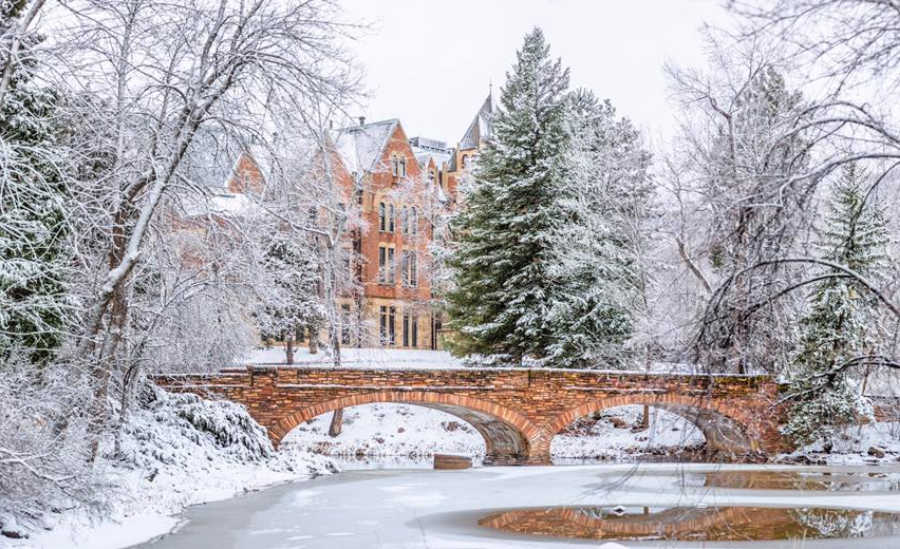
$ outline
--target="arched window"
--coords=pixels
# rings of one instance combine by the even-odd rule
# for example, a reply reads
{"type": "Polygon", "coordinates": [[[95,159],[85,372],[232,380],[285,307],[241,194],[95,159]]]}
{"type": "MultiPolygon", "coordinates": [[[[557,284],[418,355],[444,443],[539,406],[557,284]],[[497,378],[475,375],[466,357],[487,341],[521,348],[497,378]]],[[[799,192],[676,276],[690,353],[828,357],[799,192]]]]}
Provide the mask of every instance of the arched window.
{"type": "Polygon", "coordinates": [[[417,234],[418,220],[417,215],[417,211],[416,207],[412,207],[410,211],[410,217],[409,221],[410,227],[410,232],[413,236],[417,234]]]}
{"type": "Polygon", "coordinates": [[[410,223],[409,212],[408,208],[404,207],[401,210],[401,221],[402,233],[405,235],[409,234],[410,230],[410,223]]]}
{"type": "Polygon", "coordinates": [[[468,169],[469,165],[469,155],[463,155],[462,158],[462,165],[463,169],[468,169]]]}
{"type": "Polygon", "coordinates": [[[387,232],[393,233],[395,230],[395,223],[396,219],[394,205],[389,203],[388,208],[388,227],[387,232]]]}

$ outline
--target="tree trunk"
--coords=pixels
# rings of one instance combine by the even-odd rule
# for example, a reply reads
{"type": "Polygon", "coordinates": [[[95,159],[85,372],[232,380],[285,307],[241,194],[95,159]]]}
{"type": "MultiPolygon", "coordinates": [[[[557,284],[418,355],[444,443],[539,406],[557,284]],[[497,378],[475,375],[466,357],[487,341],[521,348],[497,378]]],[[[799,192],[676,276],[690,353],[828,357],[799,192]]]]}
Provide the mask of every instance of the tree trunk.
{"type": "Polygon", "coordinates": [[[319,331],[318,326],[314,324],[309,327],[309,350],[310,354],[317,354],[318,350],[319,342],[318,340],[319,336],[319,331]]]}
{"type": "Polygon", "coordinates": [[[332,437],[336,437],[341,434],[342,427],[343,409],[339,408],[334,411],[332,417],[328,433],[332,437]]]}
{"type": "Polygon", "coordinates": [[[285,339],[286,365],[294,365],[294,330],[289,330],[288,334],[285,339]]]}
{"type": "Polygon", "coordinates": [[[641,431],[645,430],[649,428],[649,405],[643,405],[643,414],[640,423],[638,427],[641,431]]]}

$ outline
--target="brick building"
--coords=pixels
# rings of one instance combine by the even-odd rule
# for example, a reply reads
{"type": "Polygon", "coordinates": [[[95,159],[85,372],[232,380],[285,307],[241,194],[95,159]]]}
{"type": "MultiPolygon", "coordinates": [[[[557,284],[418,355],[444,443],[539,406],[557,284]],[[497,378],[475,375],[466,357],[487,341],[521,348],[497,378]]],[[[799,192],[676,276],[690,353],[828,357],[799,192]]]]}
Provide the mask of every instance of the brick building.
{"type": "MultiPolygon", "coordinates": [[[[492,107],[490,94],[479,109],[455,148],[435,139],[408,136],[399,120],[392,119],[369,123],[361,118],[358,125],[332,130],[331,134],[335,163],[333,178],[341,201],[354,202],[365,228],[349,233],[343,246],[354,251],[355,290],[339,297],[338,304],[346,320],[342,344],[354,346],[385,346],[414,349],[441,349],[442,322],[440,309],[433,302],[429,247],[434,237],[432,220],[457,205],[457,187],[465,172],[477,158],[478,150],[490,136],[492,107]]],[[[250,153],[243,152],[237,160],[225,184],[226,194],[239,199],[242,192],[259,192],[266,174],[250,153]]]]}

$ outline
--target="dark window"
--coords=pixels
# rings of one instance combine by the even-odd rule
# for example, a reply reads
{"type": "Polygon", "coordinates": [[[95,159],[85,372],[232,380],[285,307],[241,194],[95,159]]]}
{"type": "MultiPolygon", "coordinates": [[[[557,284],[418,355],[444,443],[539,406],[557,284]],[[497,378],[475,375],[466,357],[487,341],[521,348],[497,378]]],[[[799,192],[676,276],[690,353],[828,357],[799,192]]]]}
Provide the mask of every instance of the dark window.
{"type": "Polygon", "coordinates": [[[401,272],[403,285],[407,287],[417,287],[417,256],[414,251],[404,250],[401,257],[401,272]]]}
{"type": "Polygon", "coordinates": [[[387,280],[387,248],[383,246],[379,246],[378,267],[379,265],[378,276],[378,282],[384,284],[387,280]]]}
{"type": "Polygon", "coordinates": [[[396,310],[394,306],[388,306],[388,345],[394,346],[396,342],[395,339],[395,316],[396,310]]]}
{"type": "Polygon", "coordinates": [[[406,166],[406,158],[402,156],[399,160],[399,176],[402,177],[406,177],[407,173],[406,166]]]}
{"type": "Polygon", "coordinates": [[[383,232],[387,230],[386,209],[385,203],[381,202],[379,205],[379,231],[383,232]]]}
{"type": "Polygon", "coordinates": [[[408,310],[404,310],[402,324],[402,347],[409,347],[410,339],[410,314],[408,310]]]}
{"type": "Polygon", "coordinates": [[[392,285],[395,284],[396,279],[395,275],[396,273],[396,269],[394,253],[394,248],[387,248],[387,283],[392,285]]]}
{"type": "Polygon", "coordinates": [[[393,233],[395,230],[395,210],[393,204],[388,204],[388,227],[387,232],[393,233]]]}
{"type": "Polygon", "coordinates": [[[412,235],[417,235],[418,219],[418,213],[416,208],[412,206],[410,213],[410,220],[409,218],[410,226],[410,231],[412,235]]]}
{"type": "Polygon", "coordinates": [[[380,306],[379,309],[380,314],[379,316],[380,320],[379,324],[380,328],[380,336],[381,344],[384,345],[387,343],[388,339],[388,322],[387,318],[388,314],[388,306],[380,306]]]}
{"type": "Polygon", "coordinates": [[[415,348],[418,347],[418,336],[417,332],[418,324],[418,318],[417,313],[413,312],[411,316],[411,347],[415,348]]]}

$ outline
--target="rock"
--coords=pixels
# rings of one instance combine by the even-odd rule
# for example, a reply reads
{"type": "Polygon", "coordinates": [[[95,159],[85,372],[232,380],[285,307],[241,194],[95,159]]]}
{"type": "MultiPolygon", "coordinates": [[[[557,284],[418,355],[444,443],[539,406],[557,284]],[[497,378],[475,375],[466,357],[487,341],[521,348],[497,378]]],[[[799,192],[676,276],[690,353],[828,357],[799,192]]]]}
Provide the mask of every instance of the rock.
{"type": "Polygon", "coordinates": [[[878,458],[884,458],[886,454],[885,455],[885,450],[876,446],[873,446],[868,449],[868,455],[878,458]]]}
{"type": "Polygon", "coordinates": [[[20,539],[29,537],[20,528],[15,518],[11,515],[0,516],[0,534],[4,537],[15,539],[20,539]]]}
{"type": "Polygon", "coordinates": [[[443,454],[434,454],[434,469],[439,470],[446,470],[467,469],[472,467],[472,461],[469,457],[443,454]]]}

